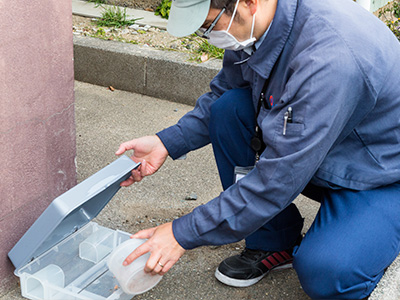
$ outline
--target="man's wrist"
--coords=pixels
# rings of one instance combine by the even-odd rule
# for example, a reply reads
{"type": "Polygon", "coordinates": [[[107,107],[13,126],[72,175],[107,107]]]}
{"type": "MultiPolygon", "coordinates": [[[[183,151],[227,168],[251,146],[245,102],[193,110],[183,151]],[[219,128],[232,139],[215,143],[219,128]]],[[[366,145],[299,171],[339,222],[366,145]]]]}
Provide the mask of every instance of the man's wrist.
{"type": "Polygon", "coordinates": [[[173,234],[175,238],[178,243],[183,249],[188,250],[195,248],[198,245],[195,245],[196,237],[197,236],[193,230],[192,231],[193,227],[191,224],[191,214],[187,214],[173,221],[172,226],[173,234]]]}
{"type": "Polygon", "coordinates": [[[153,136],[159,141],[159,146],[157,147],[159,147],[161,152],[164,152],[165,157],[166,157],[170,154],[169,153],[166,147],[158,135],[157,134],[153,136]]]}
{"type": "Polygon", "coordinates": [[[180,131],[177,127],[176,125],[169,127],[161,131],[156,134],[163,144],[171,158],[176,159],[189,152],[190,150],[187,146],[181,132],[180,131]]]}

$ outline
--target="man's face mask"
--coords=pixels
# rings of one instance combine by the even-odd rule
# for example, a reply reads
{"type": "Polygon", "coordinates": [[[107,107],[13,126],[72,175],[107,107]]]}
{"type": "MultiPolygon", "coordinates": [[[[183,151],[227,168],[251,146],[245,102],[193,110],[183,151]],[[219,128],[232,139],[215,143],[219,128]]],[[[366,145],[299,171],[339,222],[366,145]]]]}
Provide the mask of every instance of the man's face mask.
{"type": "Polygon", "coordinates": [[[253,35],[254,26],[255,20],[255,13],[253,16],[252,25],[249,39],[245,40],[246,41],[239,42],[233,35],[228,32],[231,27],[233,21],[236,13],[239,2],[239,0],[237,0],[234,11],[227,29],[218,31],[211,31],[209,34],[209,38],[208,42],[213,45],[219,48],[230,50],[238,51],[251,46],[255,43],[256,39],[253,35]]]}

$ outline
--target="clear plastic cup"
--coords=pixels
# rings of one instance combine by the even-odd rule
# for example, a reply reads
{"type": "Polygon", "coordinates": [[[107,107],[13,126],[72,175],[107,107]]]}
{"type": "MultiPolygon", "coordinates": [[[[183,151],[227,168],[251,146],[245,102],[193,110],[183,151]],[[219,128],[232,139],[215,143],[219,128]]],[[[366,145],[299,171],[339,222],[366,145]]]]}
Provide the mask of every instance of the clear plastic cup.
{"type": "Polygon", "coordinates": [[[127,266],[123,266],[123,262],[129,254],[146,241],[145,239],[131,239],[124,242],[114,249],[110,255],[107,262],[108,267],[118,281],[120,286],[124,292],[131,295],[135,295],[143,293],[151,289],[161,280],[162,276],[160,275],[153,275],[144,272],[144,267],[151,253],[147,253],[138,258],[127,266]]]}

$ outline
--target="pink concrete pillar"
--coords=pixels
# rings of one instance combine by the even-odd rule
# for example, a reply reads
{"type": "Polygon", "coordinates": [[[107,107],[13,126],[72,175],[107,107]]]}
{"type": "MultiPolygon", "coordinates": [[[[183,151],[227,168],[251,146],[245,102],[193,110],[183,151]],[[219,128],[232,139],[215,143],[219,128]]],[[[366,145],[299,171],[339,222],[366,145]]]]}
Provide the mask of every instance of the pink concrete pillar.
{"type": "Polygon", "coordinates": [[[0,0],[0,127],[0,296],[16,286],[16,279],[13,275],[14,269],[6,254],[52,200],[76,184],[76,172],[74,160],[76,155],[75,140],[73,73],[72,10],[70,0],[43,0],[39,1],[25,0],[0,0]]]}

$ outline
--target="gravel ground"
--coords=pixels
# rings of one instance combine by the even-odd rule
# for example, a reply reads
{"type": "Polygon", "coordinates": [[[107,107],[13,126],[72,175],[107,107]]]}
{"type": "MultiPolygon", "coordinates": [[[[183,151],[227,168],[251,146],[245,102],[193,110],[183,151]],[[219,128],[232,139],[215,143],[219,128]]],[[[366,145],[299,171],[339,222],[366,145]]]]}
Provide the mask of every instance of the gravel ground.
{"type": "MultiPolygon", "coordinates": [[[[73,33],[77,35],[91,36],[104,39],[137,44],[163,50],[177,51],[192,54],[192,59],[201,62],[209,59],[207,54],[202,53],[200,46],[204,41],[200,38],[192,36],[180,38],[177,38],[169,34],[164,30],[149,26],[141,26],[137,25],[125,26],[120,28],[102,27],[98,27],[94,19],[73,15],[73,33]]],[[[124,7],[154,11],[162,0],[105,0],[106,4],[118,5],[124,7]]],[[[380,17],[383,22],[396,19],[391,15],[387,13],[380,17]]],[[[390,7],[391,2],[382,8],[390,7]]],[[[378,17],[379,11],[373,13],[378,17]]]]}
{"type": "Polygon", "coordinates": [[[140,26],[136,24],[130,26],[126,26],[118,28],[106,27],[98,27],[94,19],[73,15],[73,34],[78,35],[91,36],[109,40],[113,40],[123,42],[137,44],[163,50],[178,51],[193,54],[193,59],[196,60],[203,61],[208,59],[208,57],[204,56],[199,49],[199,45],[202,43],[202,39],[197,37],[191,36],[180,38],[174,37],[164,30],[146,25],[147,26],[140,26]]]}
{"type": "Polygon", "coordinates": [[[144,9],[148,11],[155,11],[158,6],[162,1],[163,0],[104,0],[105,4],[116,5],[132,8],[139,9],[144,9]]]}

